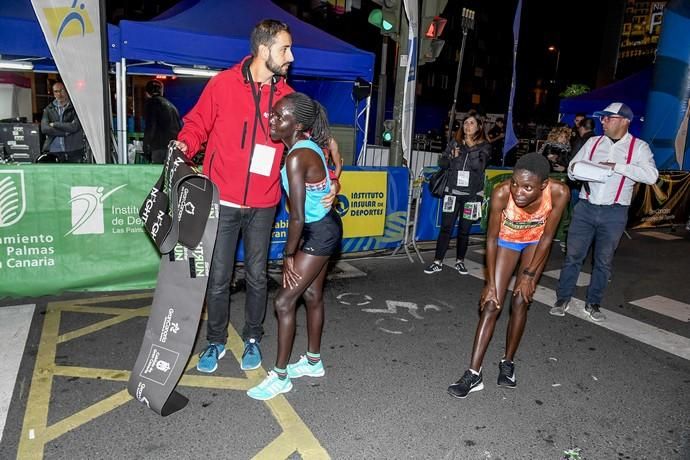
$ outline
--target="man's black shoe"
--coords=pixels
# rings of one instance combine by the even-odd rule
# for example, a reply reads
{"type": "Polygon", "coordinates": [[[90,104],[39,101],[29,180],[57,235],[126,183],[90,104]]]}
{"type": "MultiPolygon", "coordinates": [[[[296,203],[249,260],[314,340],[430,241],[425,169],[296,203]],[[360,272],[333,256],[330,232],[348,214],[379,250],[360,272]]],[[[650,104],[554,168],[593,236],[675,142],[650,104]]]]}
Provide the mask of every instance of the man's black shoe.
{"type": "Polygon", "coordinates": [[[598,322],[605,321],[606,317],[600,310],[600,304],[592,304],[586,303],[585,307],[585,311],[593,321],[598,322]]]}
{"type": "Polygon", "coordinates": [[[497,383],[500,386],[512,388],[516,387],[516,380],[514,366],[514,362],[503,359],[499,364],[499,373],[497,383]]]}
{"type": "Polygon", "coordinates": [[[482,390],[484,388],[481,373],[477,375],[473,373],[468,369],[457,382],[449,386],[448,393],[452,396],[458,398],[465,398],[469,393],[482,390]]]}

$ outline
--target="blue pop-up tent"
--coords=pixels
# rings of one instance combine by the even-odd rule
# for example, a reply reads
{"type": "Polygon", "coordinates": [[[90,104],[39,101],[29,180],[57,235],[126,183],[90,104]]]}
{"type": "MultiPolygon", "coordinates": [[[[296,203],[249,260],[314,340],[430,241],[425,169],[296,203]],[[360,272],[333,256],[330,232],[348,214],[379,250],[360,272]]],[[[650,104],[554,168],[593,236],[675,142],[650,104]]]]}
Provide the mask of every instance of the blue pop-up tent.
{"type": "Polygon", "coordinates": [[[238,62],[250,52],[249,37],[254,26],[263,19],[269,18],[281,20],[289,24],[293,39],[293,53],[296,59],[291,68],[292,75],[329,78],[353,81],[358,77],[372,81],[375,57],[372,53],[361,50],[311,25],[301,21],[268,0],[256,0],[249,2],[242,0],[201,0],[186,2],[156,18],[143,22],[124,20],[119,23],[122,42],[122,56],[129,61],[153,61],[178,65],[203,65],[219,69],[226,68],[238,62]]]}
{"type": "MultiPolygon", "coordinates": [[[[561,115],[561,121],[572,125],[576,113],[583,113],[590,117],[594,112],[602,110],[613,102],[623,102],[631,108],[635,116],[630,127],[630,132],[639,137],[642,129],[643,120],[646,110],[647,99],[652,78],[652,66],[611,84],[594,90],[579,96],[561,99],[559,111],[561,115]]],[[[601,127],[597,119],[597,132],[601,132],[601,127]]]]}
{"type": "MultiPolygon", "coordinates": [[[[352,100],[353,83],[359,78],[369,81],[373,78],[375,59],[374,54],[357,48],[297,18],[268,0],[185,0],[156,18],[144,22],[124,20],[119,23],[122,46],[122,58],[127,61],[127,73],[155,74],[170,73],[172,66],[205,66],[216,69],[225,69],[239,62],[250,53],[249,37],[255,25],[262,20],[269,18],[284,21],[289,25],[293,41],[293,52],[295,60],[290,67],[289,82],[296,89],[316,98],[328,109],[330,123],[351,126],[356,125],[355,116],[361,108],[360,104],[352,100]]],[[[363,142],[363,133],[357,132],[356,153],[363,142]]],[[[189,101],[177,101],[182,108],[189,101]]]]}
{"type": "MultiPolygon", "coordinates": [[[[34,70],[41,71],[55,71],[56,68],[40,25],[29,0],[0,1],[0,54],[5,59],[15,59],[26,58],[31,59],[34,65],[34,70]]],[[[119,60],[120,39],[118,27],[108,23],[108,45],[110,62],[115,62],[119,60]]]]}

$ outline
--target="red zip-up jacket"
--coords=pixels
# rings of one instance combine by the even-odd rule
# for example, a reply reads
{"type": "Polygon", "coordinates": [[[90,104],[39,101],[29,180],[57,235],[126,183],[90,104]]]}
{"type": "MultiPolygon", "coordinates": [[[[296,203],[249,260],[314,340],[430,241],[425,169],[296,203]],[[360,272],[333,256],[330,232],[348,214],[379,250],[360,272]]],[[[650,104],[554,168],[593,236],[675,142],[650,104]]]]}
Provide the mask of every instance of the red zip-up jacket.
{"type": "MultiPolygon", "coordinates": [[[[271,84],[256,85],[256,94],[260,93],[260,114],[264,130],[257,122],[254,94],[246,75],[248,71],[248,56],[240,63],[218,74],[209,81],[193,109],[183,118],[184,125],[177,138],[188,146],[187,155],[190,159],[197,153],[203,143],[207,142],[202,170],[218,187],[221,200],[256,208],[274,207],[280,200],[281,190],[279,179],[279,170],[284,147],[283,142],[273,142],[270,137],[269,122],[270,109],[269,104],[271,84]],[[270,175],[266,176],[249,172],[252,153],[257,143],[276,148],[270,175]]],[[[295,91],[280,77],[274,85],[273,104],[286,95],[295,91]]]]}

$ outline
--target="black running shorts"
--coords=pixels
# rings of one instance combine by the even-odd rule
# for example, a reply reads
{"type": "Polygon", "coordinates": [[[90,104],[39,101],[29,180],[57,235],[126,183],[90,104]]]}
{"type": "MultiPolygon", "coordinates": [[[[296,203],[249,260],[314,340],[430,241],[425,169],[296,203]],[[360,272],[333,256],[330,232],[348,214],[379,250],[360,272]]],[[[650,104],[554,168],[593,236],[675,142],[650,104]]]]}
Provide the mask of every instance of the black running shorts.
{"type": "Polygon", "coordinates": [[[301,249],[302,252],[312,255],[321,256],[329,256],[337,252],[340,248],[342,236],[342,222],[340,217],[333,208],[328,214],[318,221],[304,224],[302,235],[303,243],[301,249]]]}

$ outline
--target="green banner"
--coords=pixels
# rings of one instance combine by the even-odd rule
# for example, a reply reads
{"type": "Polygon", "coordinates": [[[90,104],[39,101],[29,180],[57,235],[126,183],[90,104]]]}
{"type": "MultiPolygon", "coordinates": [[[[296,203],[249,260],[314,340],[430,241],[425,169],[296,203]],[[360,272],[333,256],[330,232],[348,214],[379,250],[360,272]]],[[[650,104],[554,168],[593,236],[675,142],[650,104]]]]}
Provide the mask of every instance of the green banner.
{"type": "MultiPolygon", "coordinates": [[[[30,297],[55,294],[65,291],[105,291],[155,288],[160,256],[145,230],[137,212],[160,175],[162,165],[98,165],[30,164],[19,166],[0,165],[0,297],[30,297]]],[[[408,172],[406,168],[385,168],[389,176],[385,204],[385,231],[383,236],[349,238],[343,241],[343,253],[396,247],[402,238],[402,225],[405,221],[407,198],[408,172]]],[[[284,242],[284,231],[275,231],[271,247],[271,259],[281,259],[284,242]]],[[[282,205],[274,229],[286,231],[287,214],[282,205]]],[[[358,208],[340,208],[341,216],[358,208]]],[[[351,178],[365,169],[358,168],[351,173],[351,178]]]]}
{"type": "Polygon", "coordinates": [[[32,164],[21,166],[0,166],[0,297],[21,297],[53,294],[68,290],[118,290],[154,288],[160,256],[144,230],[137,211],[158,177],[162,166],[136,165],[50,165],[32,164]]]}

